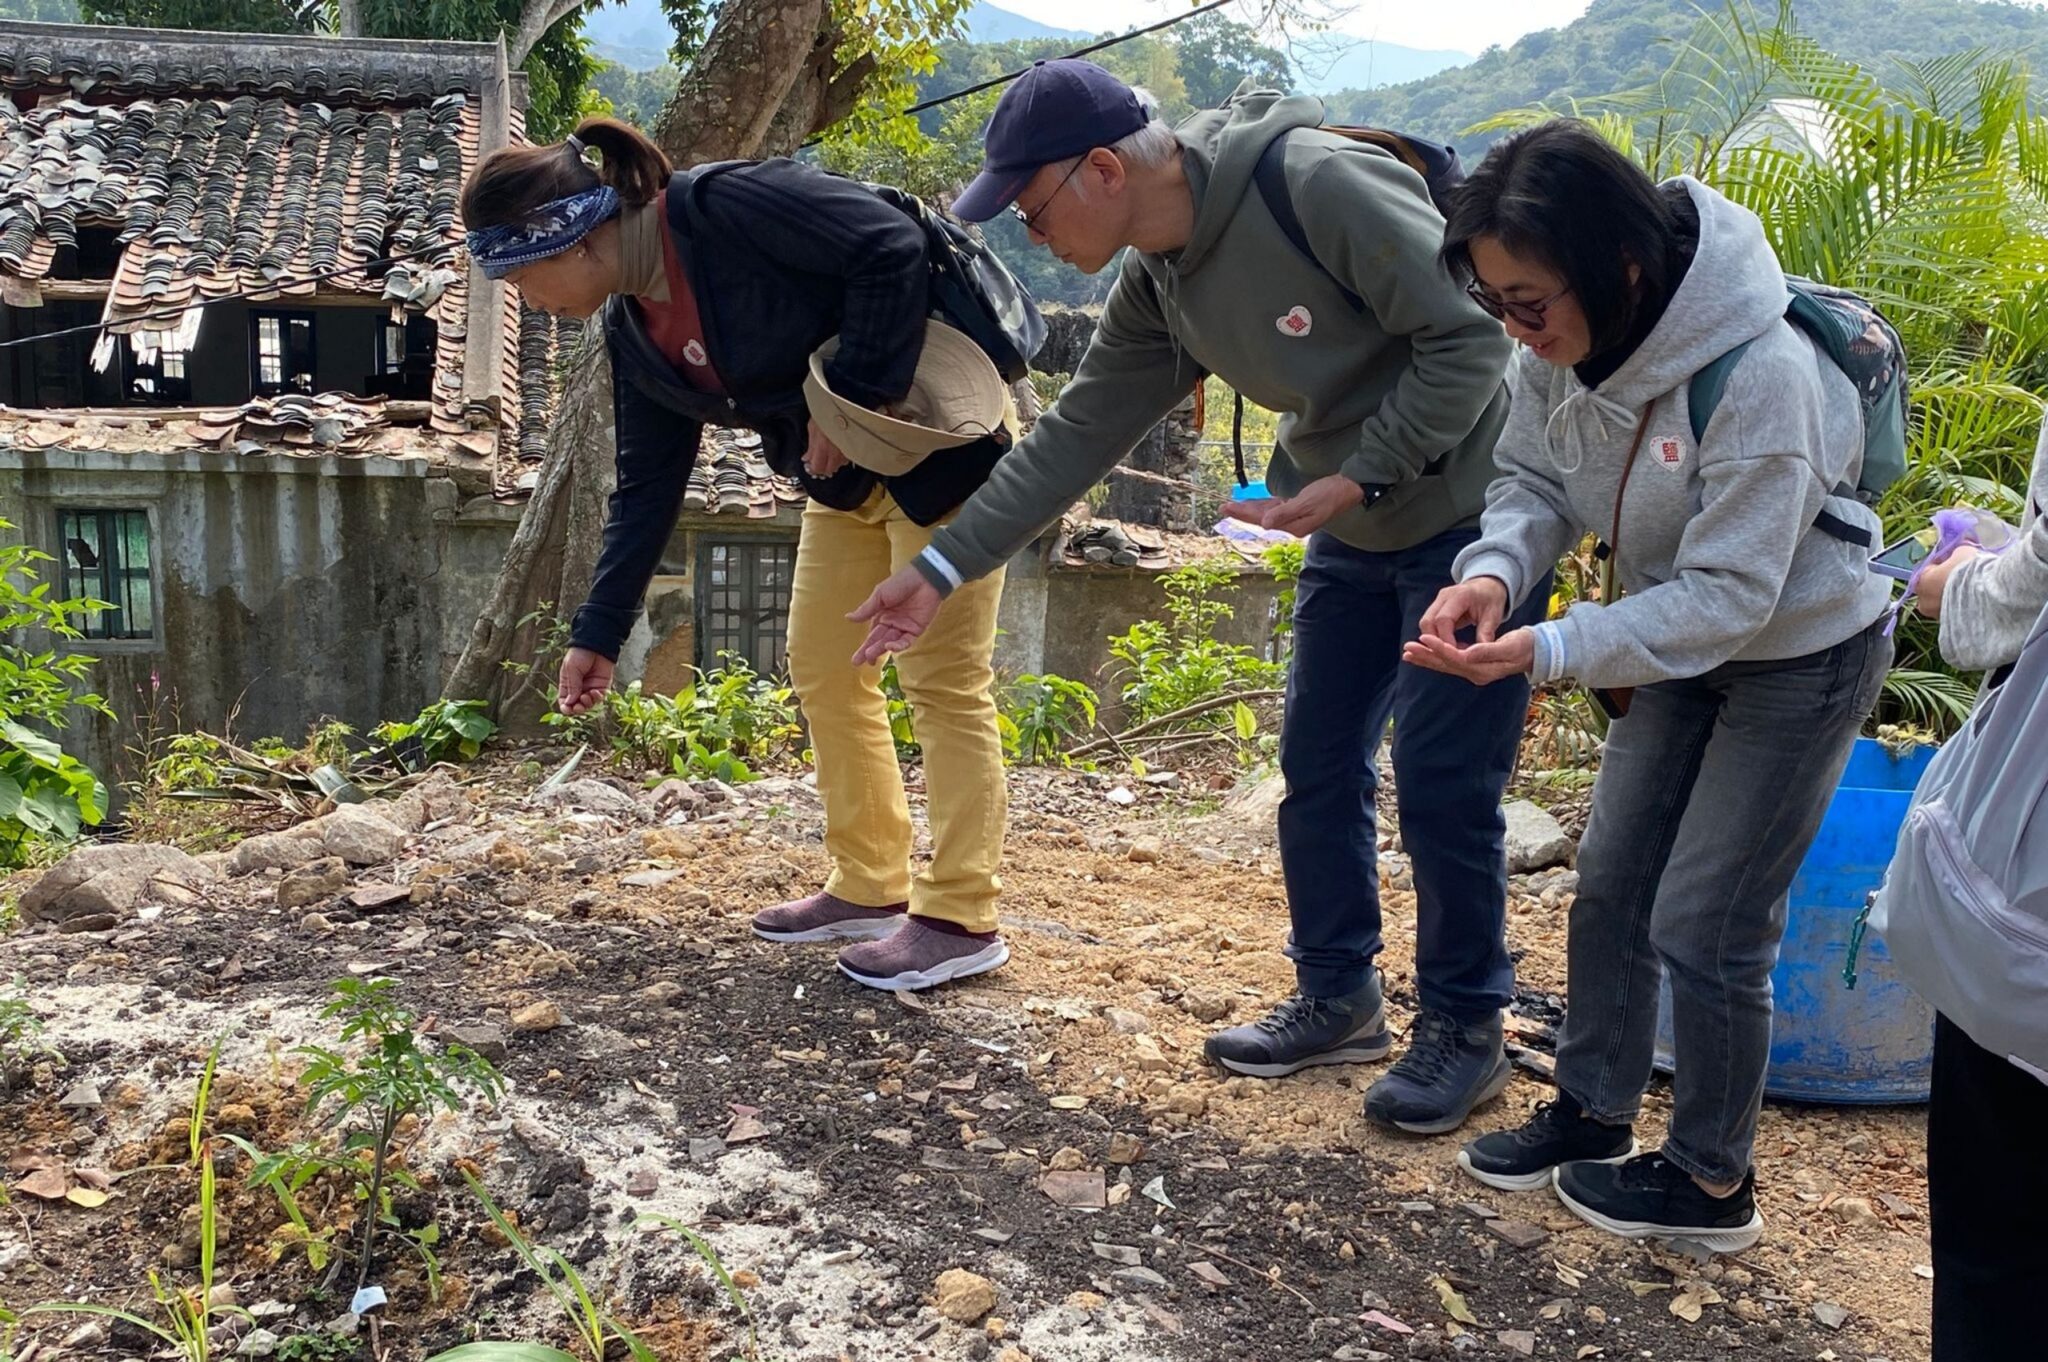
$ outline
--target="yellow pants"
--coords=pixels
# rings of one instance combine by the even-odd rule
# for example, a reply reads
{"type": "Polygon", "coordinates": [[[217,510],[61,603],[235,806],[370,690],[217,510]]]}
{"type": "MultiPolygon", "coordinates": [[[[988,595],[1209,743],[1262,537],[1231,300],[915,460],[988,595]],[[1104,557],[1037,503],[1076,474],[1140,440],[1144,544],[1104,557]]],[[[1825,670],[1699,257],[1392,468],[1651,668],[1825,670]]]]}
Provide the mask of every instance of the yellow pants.
{"type": "Polygon", "coordinates": [[[844,513],[810,501],[803,516],[788,628],[789,670],[811,732],[826,823],[825,844],[835,866],[826,891],[855,905],[882,906],[909,900],[910,912],[985,932],[997,929],[998,870],[1006,822],[1006,796],[992,664],[1002,573],[963,585],[950,596],[926,635],[895,661],[902,690],[913,709],[916,738],[922,748],[933,850],[929,866],[912,878],[913,829],[877,668],[855,668],[850,659],[869,628],[845,619],[881,581],[911,561],[929,542],[931,531],[912,522],[881,488],[859,510],[844,513]]]}

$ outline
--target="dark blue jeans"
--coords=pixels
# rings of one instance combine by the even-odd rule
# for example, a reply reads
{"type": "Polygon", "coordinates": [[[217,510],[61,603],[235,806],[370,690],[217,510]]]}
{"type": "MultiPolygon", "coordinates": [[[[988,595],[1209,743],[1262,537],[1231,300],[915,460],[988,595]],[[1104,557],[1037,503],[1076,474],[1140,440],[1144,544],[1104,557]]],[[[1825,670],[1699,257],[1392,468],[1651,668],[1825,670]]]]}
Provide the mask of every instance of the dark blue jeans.
{"type": "MultiPolygon", "coordinates": [[[[1398,813],[1418,899],[1416,966],[1422,1004],[1467,1023],[1490,1019],[1513,999],[1513,970],[1505,942],[1504,820],[1499,805],[1512,769],[1531,693],[1526,679],[1508,679],[1485,687],[1401,662],[1401,644],[1418,636],[1420,617],[1451,579],[1452,560],[1479,532],[1461,527],[1399,552],[1362,552],[1323,532],[1310,539],[1294,612],[1295,640],[1279,754],[1289,790],[1278,814],[1279,843],[1293,924],[1286,955],[1296,963],[1299,989],[1312,996],[1343,995],[1362,986],[1383,942],[1377,874],[1376,751],[1391,716],[1398,813]]],[[[1539,621],[1547,607],[1551,579],[1547,573],[1501,631],[1539,621]]]]}

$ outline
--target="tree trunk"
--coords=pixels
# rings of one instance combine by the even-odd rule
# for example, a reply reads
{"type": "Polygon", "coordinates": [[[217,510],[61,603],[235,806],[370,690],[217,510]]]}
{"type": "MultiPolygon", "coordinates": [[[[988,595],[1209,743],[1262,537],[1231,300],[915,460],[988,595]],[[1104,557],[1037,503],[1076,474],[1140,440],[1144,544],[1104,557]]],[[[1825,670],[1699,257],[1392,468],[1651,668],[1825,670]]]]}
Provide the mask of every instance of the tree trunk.
{"type": "MultiPolygon", "coordinates": [[[[531,618],[544,604],[565,620],[587,596],[614,480],[610,370],[599,328],[591,327],[569,361],[549,437],[547,458],[488,601],[443,690],[449,698],[488,700],[493,711],[520,688],[528,664],[552,669],[557,659],[537,655],[542,645],[541,623],[531,618]]],[[[857,92],[829,60],[837,39],[824,0],[727,0],[706,44],[657,123],[654,136],[677,165],[788,152],[816,129],[816,117],[838,118],[857,92]]],[[[499,713],[500,722],[515,728],[531,725],[537,714],[499,713]]]]}
{"type": "Polygon", "coordinates": [[[359,0],[338,0],[336,15],[336,36],[346,38],[358,38],[363,36],[360,13],[359,0]]]}

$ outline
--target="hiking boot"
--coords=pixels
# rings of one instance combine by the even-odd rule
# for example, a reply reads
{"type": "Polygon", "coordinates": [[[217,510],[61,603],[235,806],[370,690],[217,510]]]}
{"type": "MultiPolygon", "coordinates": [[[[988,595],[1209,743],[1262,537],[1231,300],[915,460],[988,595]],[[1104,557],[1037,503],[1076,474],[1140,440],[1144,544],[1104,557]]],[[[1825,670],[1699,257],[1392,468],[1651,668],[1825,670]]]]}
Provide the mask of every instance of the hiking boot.
{"type": "Polygon", "coordinates": [[[877,939],[894,933],[905,919],[906,903],[876,908],[852,904],[822,891],[807,898],[779,904],[761,911],[752,918],[752,930],[759,938],[782,943],[796,943],[877,939]]]}
{"type": "Polygon", "coordinates": [[[1541,1104],[1523,1126],[1487,1134],[1467,1143],[1458,1153],[1458,1165],[1475,1180],[1504,1191],[1527,1191],[1549,1186],[1556,1168],[1568,1163],[1588,1162],[1616,1164],[1634,1156],[1639,1151],[1630,1126],[1604,1124],[1590,1117],[1573,1097],[1561,1092],[1556,1099],[1541,1104]]]}
{"type": "Polygon", "coordinates": [[[1262,1078],[1281,1077],[1315,1065],[1361,1063],[1379,1060],[1389,1052],[1393,1041],[1384,1021],[1379,972],[1373,971],[1366,986],[1346,997],[1320,998],[1297,994],[1287,999],[1263,1019],[1214,1034],[1204,1044],[1205,1057],[1233,1073],[1262,1078]]]}
{"type": "Polygon", "coordinates": [[[1591,1225],[1628,1239],[1667,1238],[1688,1240],[1720,1253],[1739,1253],[1753,1246],[1761,1236],[1763,1221],[1756,1207],[1754,1169],[1746,1174],[1738,1190],[1726,1197],[1714,1197],[1702,1189],[1692,1176],[1657,1152],[1642,1154],[1617,1164],[1574,1162],[1558,1169],[1555,1178],[1556,1193],[1566,1207],[1591,1225]]]}
{"type": "Polygon", "coordinates": [[[1412,1134],[1435,1135],[1458,1128],[1477,1106],[1496,1097],[1506,1088],[1513,1070],[1503,1051],[1503,1029],[1498,1014],[1486,1023],[1466,1025],[1441,1012],[1424,1010],[1411,1028],[1408,1052],[1365,1094],[1364,1114],[1376,1123],[1412,1134]]]}
{"type": "Polygon", "coordinates": [[[999,936],[986,937],[952,933],[913,917],[886,938],[849,947],[839,953],[838,964],[842,972],[864,986],[895,992],[923,990],[941,983],[990,971],[1008,962],[1009,949],[999,936]]]}

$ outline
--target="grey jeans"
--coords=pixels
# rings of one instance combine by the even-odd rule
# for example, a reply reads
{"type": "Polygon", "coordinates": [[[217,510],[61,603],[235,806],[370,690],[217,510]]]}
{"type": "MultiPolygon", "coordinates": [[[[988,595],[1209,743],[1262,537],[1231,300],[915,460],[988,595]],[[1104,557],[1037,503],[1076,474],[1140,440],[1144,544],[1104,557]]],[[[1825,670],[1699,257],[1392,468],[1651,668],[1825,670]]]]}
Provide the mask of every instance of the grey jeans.
{"type": "Polygon", "coordinates": [[[1673,1006],[1675,1105],[1664,1153],[1674,1165],[1710,1183],[1737,1182],[1749,1171],[1770,1046],[1772,1005],[1770,976],[1785,927],[1789,886],[1819,827],[1861,725],[1873,709],[1893,654],[1892,642],[1874,626],[1829,649],[1786,661],[1727,664],[1700,677],[1637,688],[1628,714],[1610,727],[1578,862],[1580,878],[1568,935],[1568,1009],[1558,1047],[1556,1084],[1603,1122],[1633,1122],[1652,1071],[1660,978],[1670,978],[1673,1006]]]}

